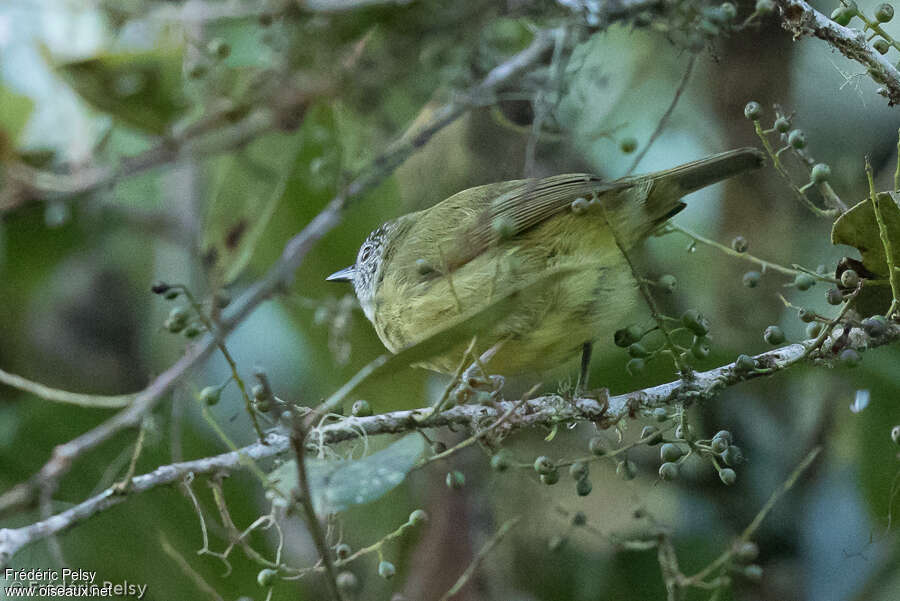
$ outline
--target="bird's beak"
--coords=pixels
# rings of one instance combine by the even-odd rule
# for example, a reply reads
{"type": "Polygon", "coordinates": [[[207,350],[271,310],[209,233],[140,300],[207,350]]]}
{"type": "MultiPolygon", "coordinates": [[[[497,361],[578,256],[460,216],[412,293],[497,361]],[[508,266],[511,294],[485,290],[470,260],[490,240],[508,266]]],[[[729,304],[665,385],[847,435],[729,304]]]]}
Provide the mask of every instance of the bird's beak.
{"type": "Polygon", "coordinates": [[[331,281],[352,282],[354,278],[355,270],[355,265],[351,265],[332,274],[327,277],[325,281],[331,281]]]}

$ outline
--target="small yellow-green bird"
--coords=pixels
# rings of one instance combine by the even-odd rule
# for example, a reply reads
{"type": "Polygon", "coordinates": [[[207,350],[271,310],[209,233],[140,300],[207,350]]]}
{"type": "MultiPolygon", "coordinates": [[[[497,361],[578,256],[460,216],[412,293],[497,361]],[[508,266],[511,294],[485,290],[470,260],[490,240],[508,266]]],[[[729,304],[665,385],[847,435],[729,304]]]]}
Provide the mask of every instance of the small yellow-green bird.
{"type": "MultiPolygon", "coordinates": [[[[612,335],[635,301],[636,282],[621,250],[634,247],[686,206],[681,200],[684,195],[761,165],[765,155],[750,147],[721,153],[664,171],[607,182],[591,174],[566,174],[543,178],[500,182],[466,189],[425,210],[404,215],[375,229],[360,247],[355,264],[328,276],[329,281],[351,281],[362,308],[384,345],[394,353],[437,332],[463,314],[476,311],[507,291],[518,289],[553,269],[567,274],[517,301],[515,308],[477,335],[478,350],[493,349],[485,367],[494,375],[547,370],[582,352],[582,372],[578,382],[585,383],[593,340],[612,335]]],[[[453,373],[459,366],[470,341],[466,341],[419,364],[442,373],[453,373]]]]}

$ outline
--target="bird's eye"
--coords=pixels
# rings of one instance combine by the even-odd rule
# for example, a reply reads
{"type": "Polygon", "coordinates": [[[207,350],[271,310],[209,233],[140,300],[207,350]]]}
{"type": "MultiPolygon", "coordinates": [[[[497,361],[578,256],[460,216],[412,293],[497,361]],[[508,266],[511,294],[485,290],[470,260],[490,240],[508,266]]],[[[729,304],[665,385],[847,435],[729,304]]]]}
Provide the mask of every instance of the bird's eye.
{"type": "Polygon", "coordinates": [[[360,262],[364,262],[368,261],[371,255],[371,247],[366,246],[363,250],[360,256],[360,262]]]}

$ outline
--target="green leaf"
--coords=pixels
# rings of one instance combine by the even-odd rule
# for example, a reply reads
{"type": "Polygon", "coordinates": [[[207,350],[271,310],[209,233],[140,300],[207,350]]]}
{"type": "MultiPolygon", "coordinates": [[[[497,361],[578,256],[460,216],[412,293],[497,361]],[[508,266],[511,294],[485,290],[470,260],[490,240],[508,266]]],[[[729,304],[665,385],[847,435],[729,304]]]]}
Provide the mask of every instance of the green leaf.
{"type": "MultiPolygon", "coordinates": [[[[881,239],[878,225],[876,221],[874,209],[870,200],[866,199],[858,203],[836,220],[832,230],[832,243],[849,245],[859,249],[864,266],[872,272],[887,277],[888,272],[885,251],[881,239]]],[[[895,265],[900,264],[900,194],[893,192],[881,192],[878,196],[881,211],[892,246],[893,261],[895,265]]]]}
{"type": "Polygon", "coordinates": [[[95,108],[132,127],[158,135],[164,134],[172,123],[181,116],[187,106],[182,83],[182,54],[177,50],[105,54],[85,60],[54,65],[56,69],[82,98],[95,108]]]}
{"type": "MultiPolygon", "coordinates": [[[[310,458],[306,459],[307,473],[314,509],[320,516],[343,511],[352,506],[366,504],[374,501],[402,483],[426,448],[424,438],[416,433],[411,433],[396,441],[386,448],[358,460],[333,459],[329,460],[310,458]]],[[[296,460],[284,463],[270,473],[270,479],[285,498],[291,498],[291,493],[298,485],[296,460]]]]}
{"type": "Polygon", "coordinates": [[[18,94],[1,85],[0,86],[0,129],[8,140],[14,145],[29,119],[31,115],[34,105],[33,101],[27,97],[18,94]]]}

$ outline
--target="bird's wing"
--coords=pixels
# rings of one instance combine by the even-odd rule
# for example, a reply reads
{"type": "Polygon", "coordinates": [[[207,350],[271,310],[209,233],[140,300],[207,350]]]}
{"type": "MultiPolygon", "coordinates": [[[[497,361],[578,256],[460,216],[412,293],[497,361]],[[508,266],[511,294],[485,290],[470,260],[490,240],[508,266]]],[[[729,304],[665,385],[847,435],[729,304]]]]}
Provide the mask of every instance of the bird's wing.
{"type": "Polygon", "coordinates": [[[600,195],[606,200],[611,192],[629,187],[640,181],[631,178],[607,182],[596,176],[588,174],[562,174],[541,179],[519,180],[509,189],[486,200],[483,208],[460,237],[458,247],[448,259],[448,266],[452,269],[458,268],[491,246],[506,240],[511,240],[556,215],[572,210],[572,202],[581,197],[587,202],[600,195]]]}

